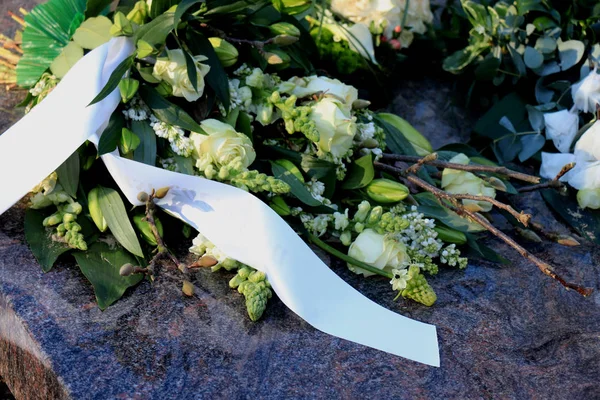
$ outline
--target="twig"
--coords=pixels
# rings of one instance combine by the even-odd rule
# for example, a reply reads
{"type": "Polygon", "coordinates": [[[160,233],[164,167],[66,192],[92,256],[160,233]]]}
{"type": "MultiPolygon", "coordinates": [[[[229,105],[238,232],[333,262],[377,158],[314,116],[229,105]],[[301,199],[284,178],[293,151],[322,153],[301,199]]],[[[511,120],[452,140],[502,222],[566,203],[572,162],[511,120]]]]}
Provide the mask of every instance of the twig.
{"type": "Polygon", "coordinates": [[[546,182],[534,185],[523,187],[517,190],[521,193],[550,188],[559,189],[563,189],[564,185],[560,180],[565,174],[575,167],[575,162],[566,164],[556,176],[555,178],[546,182]]]}
{"type": "Polygon", "coordinates": [[[419,160],[414,164],[406,169],[406,173],[409,173],[416,174],[424,164],[430,163],[436,160],[438,156],[437,153],[432,153],[428,155],[427,155],[419,160]]]}
{"type": "MultiPolygon", "coordinates": [[[[567,289],[573,289],[586,298],[592,293],[592,289],[584,287],[568,282],[563,278],[554,272],[552,266],[532,254],[504,233],[495,227],[487,220],[479,214],[468,210],[459,203],[458,199],[449,194],[426,182],[417,176],[412,174],[408,174],[404,176],[408,181],[421,188],[431,193],[440,200],[448,200],[451,204],[441,201],[442,205],[462,216],[466,216],[469,219],[477,223],[502,240],[517,251],[521,255],[536,265],[543,273],[557,281],[567,289]]],[[[379,168],[398,173],[398,169],[381,163],[376,162],[375,166],[379,168]]]]}
{"type": "MultiPolygon", "coordinates": [[[[536,184],[540,182],[540,178],[535,176],[522,173],[508,169],[508,168],[496,166],[488,166],[476,164],[470,164],[466,165],[437,160],[423,162],[425,164],[441,168],[448,168],[465,171],[474,172],[482,172],[495,173],[526,182],[532,183],[536,184]]],[[[401,161],[417,163],[424,158],[417,156],[411,156],[392,154],[383,154],[382,157],[385,160],[401,161]]]]}

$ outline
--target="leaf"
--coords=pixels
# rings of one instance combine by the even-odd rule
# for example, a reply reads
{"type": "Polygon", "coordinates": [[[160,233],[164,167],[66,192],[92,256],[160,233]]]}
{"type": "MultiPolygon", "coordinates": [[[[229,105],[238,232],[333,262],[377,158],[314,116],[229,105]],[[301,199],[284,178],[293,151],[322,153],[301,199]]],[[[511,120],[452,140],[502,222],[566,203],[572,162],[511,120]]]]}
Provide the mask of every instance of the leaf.
{"type": "Polygon", "coordinates": [[[526,116],[525,102],[513,91],[496,104],[478,120],[474,128],[475,132],[479,135],[493,139],[498,139],[510,132],[497,123],[503,117],[507,117],[512,123],[513,127],[519,127],[528,123],[526,116]]]}
{"type": "Polygon", "coordinates": [[[557,47],[557,43],[555,39],[547,36],[543,36],[543,37],[538,38],[535,45],[535,49],[539,50],[541,53],[545,54],[549,54],[555,51],[557,47]]]}
{"type": "Polygon", "coordinates": [[[529,68],[534,69],[538,68],[542,65],[544,61],[544,57],[541,52],[534,48],[529,46],[526,46],[524,54],[524,59],[525,65],[529,68]]]}
{"type": "Polygon", "coordinates": [[[173,6],[178,4],[182,0],[153,0],[151,4],[150,10],[149,14],[151,19],[155,19],[168,10],[173,6]]]}
{"type": "Polygon", "coordinates": [[[542,32],[556,27],[557,25],[555,21],[551,18],[547,16],[541,16],[534,19],[533,24],[536,28],[538,30],[542,32]]]}
{"type": "Polygon", "coordinates": [[[515,48],[510,45],[507,46],[507,47],[509,51],[511,58],[519,76],[525,76],[527,72],[526,71],[526,67],[521,56],[516,50],[515,48]]]}
{"type": "Polygon", "coordinates": [[[24,18],[26,25],[22,37],[22,48],[24,53],[17,65],[17,85],[24,87],[33,86],[56,58],[61,54],[62,50],[70,42],[72,24],[78,14],[83,14],[86,4],[86,0],[51,0],[33,8],[24,18]]]}
{"type": "Polygon", "coordinates": [[[148,85],[142,84],[139,89],[138,92],[146,104],[151,108],[154,113],[160,120],[169,124],[178,126],[186,130],[202,133],[203,131],[199,124],[188,114],[178,106],[164,99],[155,89],[148,85]]]}
{"type": "Polygon", "coordinates": [[[104,87],[97,96],[93,99],[89,105],[92,105],[101,101],[113,92],[117,87],[122,78],[125,74],[132,66],[134,61],[135,55],[132,55],[121,62],[116,68],[110,76],[108,81],[104,87]]]}
{"type": "Polygon", "coordinates": [[[374,171],[372,155],[368,154],[354,161],[350,166],[346,179],[342,184],[342,188],[347,190],[358,189],[366,186],[374,179],[374,171]]]}
{"type": "Polygon", "coordinates": [[[198,92],[198,75],[196,65],[194,61],[187,51],[183,50],[183,52],[186,63],[187,74],[191,84],[195,91],[198,92]]]}
{"type": "Polygon", "coordinates": [[[58,57],[54,59],[54,60],[50,66],[52,72],[58,79],[63,78],[72,67],[83,57],[84,53],[83,49],[75,42],[70,42],[62,51],[58,57]]]}
{"type": "Polygon", "coordinates": [[[546,140],[544,136],[538,133],[537,134],[527,135],[521,137],[522,148],[518,155],[520,161],[523,162],[530,158],[543,148],[545,144],[546,140]]]}
{"type": "Polygon", "coordinates": [[[581,59],[585,51],[585,46],[582,41],[574,40],[570,40],[563,42],[562,40],[558,40],[557,44],[559,53],[561,71],[562,70],[564,71],[570,68],[577,64],[581,59]]]}
{"type": "Polygon", "coordinates": [[[543,128],[544,129],[545,125],[543,113],[535,107],[528,105],[527,104],[526,108],[528,115],[529,122],[533,130],[537,131],[539,134],[543,128]]]}
{"type": "Polygon", "coordinates": [[[70,157],[65,160],[57,170],[58,178],[59,182],[63,188],[70,196],[75,198],[76,196],[79,180],[80,165],[79,152],[75,151],[70,157]]]}
{"type": "Polygon", "coordinates": [[[174,13],[165,13],[160,15],[148,23],[145,24],[138,28],[134,35],[133,39],[137,44],[137,41],[142,40],[153,46],[163,46],[168,35],[173,29],[174,13]]]}
{"type": "Polygon", "coordinates": [[[217,1],[209,3],[208,10],[204,15],[223,14],[235,14],[248,8],[249,4],[248,2],[243,0],[237,1],[232,1],[228,0],[226,1],[217,1]]]}
{"type": "Polygon", "coordinates": [[[336,165],[330,162],[323,160],[317,158],[303,153],[300,165],[302,169],[307,175],[310,179],[314,178],[320,180],[328,176],[333,173],[335,176],[336,165]]]}
{"type": "Polygon", "coordinates": [[[537,81],[535,87],[535,95],[536,99],[539,104],[545,104],[551,102],[554,95],[554,91],[547,89],[544,85],[544,77],[540,77],[537,81]]]}
{"type": "Polygon", "coordinates": [[[564,220],[584,238],[600,245],[600,214],[597,210],[581,209],[574,195],[562,195],[557,191],[553,189],[547,189],[540,192],[548,205],[564,220]]]}
{"type": "Polygon", "coordinates": [[[501,64],[501,59],[494,57],[490,54],[478,65],[474,72],[476,79],[481,80],[489,80],[493,79],[496,75],[499,68],[501,64]]]}
{"type": "Polygon", "coordinates": [[[122,154],[128,154],[135,150],[140,144],[140,138],[136,134],[132,132],[128,129],[124,127],[121,132],[121,135],[119,143],[119,147],[122,154]]]}
{"type": "Polygon", "coordinates": [[[138,264],[136,258],[119,247],[112,250],[108,244],[101,242],[96,242],[85,252],[75,252],[74,256],[82,272],[92,285],[95,293],[99,308],[103,310],[122,297],[126,289],[139,283],[143,278],[143,274],[136,274],[131,276],[125,277],[120,276],[119,272],[122,265],[129,263],[136,265],[138,264]]]}
{"type": "Polygon", "coordinates": [[[131,224],[121,197],[117,191],[111,188],[98,186],[99,190],[98,200],[103,215],[111,232],[122,246],[133,254],[143,258],[143,253],[136,234],[131,224]]]}
{"type": "Polygon", "coordinates": [[[24,224],[25,238],[34,256],[44,272],[49,272],[60,255],[72,249],[66,244],[52,240],[52,234],[56,231],[52,228],[47,228],[42,225],[46,215],[40,211],[30,208],[26,210],[24,224]]]}
{"type": "Polygon", "coordinates": [[[496,262],[503,264],[508,264],[510,260],[508,260],[490,248],[479,241],[475,236],[470,234],[466,234],[467,240],[467,244],[473,253],[489,261],[496,262]]]}
{"type": "Polygon", "coordinates": [[[150,125],[144,121],[131,121],[131,129],[137,136],[140,139],[141,143],[134,151],[133,159],[137,161],[153,166],[156,164],[157,147],[156,140],[156,134],[150,125]]]}
{"type": "Polygon", "coordinates": [[[505,116],[504,116],[499,120],[499,124],[512,133],[517,133],[511,121],[505,116]]]}
{"type": "Polygon", "coordinates": [[[200,3],[204,3],[206,1],[204,0],[182,0],[178,5],[174,14],[173,27],[174,30],[177,29],[177,24],[178,26],[180,22],[182,17],[185,13],[187,11],[193,6],[200,3]]]}
{"type": "Polygon", "coordinates": [[[241,111],[238,116],[238,117],[235,128],[237,129],[235,130],[244,134],[250,138],[253,142],[253,136],[250,116],[244,111],[241,111]]]}
{"type": "Polygon", "coordinates": [[[75,32],[73,36],[73,41],[83,48],[86,49],[93,49],[109,41],[112,37],[109,31],[112,25],[111,20],[104,16],[100,16],[98,17],[93,17],[83,22],[75,32]]]}
{"type": "Polygon", "coordinates": [[[290,185],[291,190],[291,194],[295,196],[299,200],[303,203],[310,206],[322,206],[322,203],[314,198],[303,183],[291,172],[289,171],[283,166],[275,162],[271,161],[272,172],[274,177],[283,181],[290,185]]]}
{"type": "Polygon", "coordinates": [[[413,196],[419,204],[418,211],[430,218],[434,218],[442,222],[449,227],[462,232],[480,232],[486,230],[482,226],[465,218],[460,217],[459,215],[445,207],[437,200],[433,194],[427,192],[423,192],[413,196]]]}
{"type": "Polygon", "coordinates": [[[206,64],[210,66],[210,70],[205,77],[206,82],[215,92],[218,98],[228,112],[230,105],[229,81],[225,71],[209,40],[201,33],[188,29],[186,33],[187,42],[186,43],[193,55],[203,55],[207,57],[206,64]]]}
{"type": "Polygon", "coordinates": [[[522,144],[519,140],[519,136],[514,135],[510,135],[494,143],[493,150],[495,154],[499,161],[503,164],[512,161],[518,155],[522,148],[522,144]]]}
{"type": "Polygon", "coordinates": [[[87,0],[85,12],[85,17],[86,19],[100,15],[108,8],[113,1],[111,0],[87,0]]]}
{"type": "Polygon", "coordinates": [[[114,151],[117,147],[124,123],[124,119],[122,113],[117,110],[110,116],[109,122],[107,126],[100,137],[98,148],[98,156],[114,151]]]}

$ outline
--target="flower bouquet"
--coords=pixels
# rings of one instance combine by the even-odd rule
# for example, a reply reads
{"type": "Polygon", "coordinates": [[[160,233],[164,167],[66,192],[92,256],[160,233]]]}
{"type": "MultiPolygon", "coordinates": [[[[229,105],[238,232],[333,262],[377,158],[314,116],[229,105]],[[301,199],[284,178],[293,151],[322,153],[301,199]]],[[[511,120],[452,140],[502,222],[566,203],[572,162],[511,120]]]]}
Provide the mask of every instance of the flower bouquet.
{"type": "MultiPolygon", "coordinates": [[[[29,90],[23,104],[29,115],[1,138],[0,159],[10,159],[9,139],[23,133],[22,122],[53,118],[51,111],[80,110],[72,117],[88,130],[82,139],[77,122],[69,122],[51,143],[54,158],[67,151],[54,172],[32,189],[25,219],[26,238],[43,271],[50,271],[60,254],[71,253],[94,288],[100,308],[106,308],[143,279],[177,279],[185,295],[194,296],[194,269],[209,268],[243,296],[250,320],[258,321],[274,291],[292,309],[319,329],[394,353],[391,346],[343,329],[350,307],[373,311],[374,324],[403,324],[347,286],[320,262],[297,236],[343,261],[355,274],[384,276],[390,284],[390,294],[431,307],[437,299],[430,282],[441,267],[466,268],[464,249],[499,262],[504,259],[476,239],[486,230],[500,238],[565,287],[587,296],[591,290],[563,279],[547,264],[491,224],[485,215],[495,207],[526,229],[545,231],[529,216],[495,197],[518,192],[511,182],[519,182],[522,190],[540,183],[540,178],[499,166],[466,146],[434,151],[428,140],[398,115],[369,110],[369,102],[360,98],[356,88],[318,71],[320,49],[311,30],[320,16],[329,14],[305,1],[288,0],[200,1],[120,1],[113,9],[107,0],[51,0],[24,14],[21,37],[1,39],[20,57],[10,79],[29,90]],[[187,240],[191,242],[186,263],[175,250],[187,240]],[[77,98],[77,91],[86,92],[87,81],[97,91],[85,101],[77,98]],[[320,301],[332,311],[316,310],[320,301]]],[[[420,27],[405,16],[400,26],[420,27]]],[[[17,200],[24,193],[11,193],[17,200]]]]}

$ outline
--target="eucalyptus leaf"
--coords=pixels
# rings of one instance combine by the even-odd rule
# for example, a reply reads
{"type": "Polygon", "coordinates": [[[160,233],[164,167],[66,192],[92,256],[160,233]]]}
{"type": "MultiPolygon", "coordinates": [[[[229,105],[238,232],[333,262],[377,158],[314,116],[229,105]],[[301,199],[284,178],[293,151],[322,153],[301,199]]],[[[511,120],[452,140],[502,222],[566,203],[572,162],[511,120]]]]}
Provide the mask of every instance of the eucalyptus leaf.
{"type": "Polygon", "coordinates": [[[61,185],[66,192],[72,197],[76,197],[79,180],[80,164],[79,153],[80,152],[76,151],[62,163],[57,170],[58,180],[61,185]]]}
{"type": "Polygon", "coordinates": [[[204,131],[197,122],[188,114],[178,106],[168,101],[149,85],[143,84],[139,88],[138,92],[146,104],[151,108],[153,112],[160,120],[169,124],[178,126],[186,130],[200,133],[204,131]]]}
{"type": "Polygon", "coordinates": [[[503,116],[499,121],[499,124],[509,131],[516,134],[516,130],[513,125],[509,118],[507,116],[503,116]]]}
{"type": "Polygon", "coordinates": [[[546,36],[542,36],[536,40],[535,49],[539,50],[541,53],[545,54],[549,54],[555,51],[557,47],[557,43],[556,40],[550,37],[546,36]]]}
{"type": "Polygon", "coordinates": [[[510,135],[494,143],[493,150],[497,157],[499,161],[503,164],[511,161],[515,159],[522,149],[522,145],[519,139],[519,136],[514,135],[510,135]]]}
{"type": "Polygon", "coordinates": [[[31,251],[44,272],[50,271],[59,256],[72,249],[67,244],[53,240],[52,237],[56,230],[52,228],[47,228],[42,225],[43,221],[47,215],[41,211],[30,208],[26,210],[24,224],[25,238],[31,251]]]}
{"type": "Polygon", "coordinates": [[[535,107],[528,105],[527,104],[526,109],[527,109],[529,122],[533,130],[539,133],[544,129],[545,125],[543,113],[535,107]]]}
{"type": "Polygon", "coordinates": [[[530,158],[543,148],[545,144],[546,140],[544,136],[538,133],[537,134],[527,135],[521,137],[522,148],[518,155],[520,161],[523,162],[530,158]]]}
{"type": "Polygon", "coordinates": [[[541,52],[534,48],[529,46],[526,46],[524,54],[524,61],[527,67],[533,69],[539,68],[544,62],[544,57],[541,52]]]}
{"type": "Polygon", "coordinates": [[[585,46],[582,41],[575,40],[571,40],[565,41],[559,40],[557,43],[558,47],[560,62],[560,68],[564,71],[572,67],[578,63],[581,59],[585,51],[585,46]]]}
{"type": "Polygon", "coordinates": [[[358,189],[367,186],[373,179],[375,174],[374,172],[373,159],[371,154],[368,154],[354,161],[350,166],[345,180],[342,185],[342,188],[347,190],[358,189]]]}
{"type": "Polygon", "coordinates": [[[509,51],[511,58],[519,76],[525,76],[526,74],[526,66],[521,55],[519,54],[515,48],[510,45],[507,46],[507,47],[509,51]]]}
{"type": "Polygon", "coordinates": [[[129,263],[136,265],[138,264],[137,259],[120,247],[112,248],[106,243],[102,242],[96,242],[85,252],[75,252],[74,256],[82,272],[92,285],[95,293],[99,308],[103,310],[122,297],[126,289],[139,283],[144,277],[141,273],[126,277],[122,277],[119,272],[122,265],[129,263]]]}
{"type": "Polygon", "coordinates": [[[98,199],[101,211],[111,232],[123,247],[133,254],[143,258],[143,253],[137,236],[129,219],[123,202],[118,192],[111,188],[99,186],[99,192],[98,199]]]}
{"type": "Polygon", "coordinates": [[[544,77],[540,77],[536,82],[535,89],[535,94],[537,102],[541,104],[545,104],[551,102],[554,95],[554,92],[544,86],[544,77]]]}

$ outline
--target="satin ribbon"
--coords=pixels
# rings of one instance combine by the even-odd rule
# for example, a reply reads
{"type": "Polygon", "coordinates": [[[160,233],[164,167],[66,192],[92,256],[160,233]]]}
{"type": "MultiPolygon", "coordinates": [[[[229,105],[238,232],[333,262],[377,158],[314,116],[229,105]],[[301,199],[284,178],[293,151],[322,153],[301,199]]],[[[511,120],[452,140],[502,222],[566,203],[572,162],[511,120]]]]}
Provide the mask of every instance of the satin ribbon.
{"type": "MultiPolygon", "coordinates": [[[[137,199],[138,192],[169,186],[168,195],[157,203],[160,207],[194,227],[230,257],[265,272],[275,292],[284,304],[314,327],[329,334],[429,365],[439,366],[439,353],[435,326],[415,321],[388,310],[365,297],[332,272],[288,225],[273,210],[251,194],[231,186],[199,177],[172,172],[123,158],[116,151],[102,156],[103,162],[129,201],[135,205],[142,205],[137,199]]],[[[3,189],[0,198],[0,213],[5,211],[54,170],[86,140],[96,143],[110,116],[120,102],[117,89],[102,101],[92,106],[87,106],[103,87],[118,64],[133,52],[134,45],[126,38],[115,38],[84,56],[40,104],[0,137],[0,185],[3,189]]]]}

